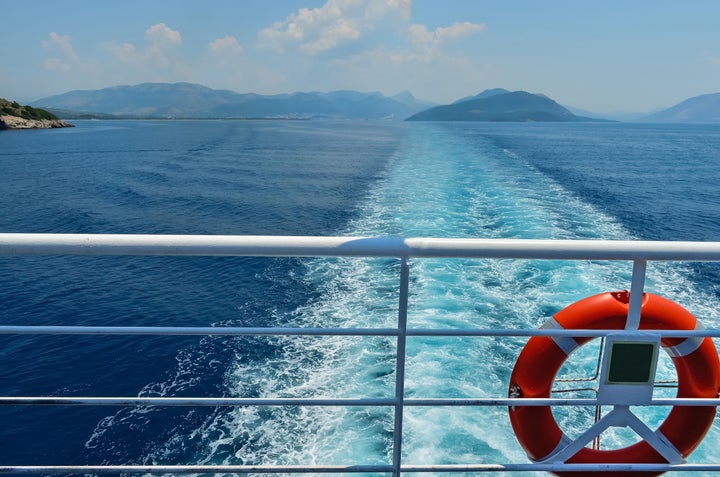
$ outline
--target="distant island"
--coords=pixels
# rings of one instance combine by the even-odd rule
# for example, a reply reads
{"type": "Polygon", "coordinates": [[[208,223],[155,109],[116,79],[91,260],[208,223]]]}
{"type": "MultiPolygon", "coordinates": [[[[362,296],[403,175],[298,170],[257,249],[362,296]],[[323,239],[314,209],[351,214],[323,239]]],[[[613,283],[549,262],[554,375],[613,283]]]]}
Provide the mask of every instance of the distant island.
{"type": "Polygon", "coordinates": [[[62,120],[53,114],[45,110],[25,105],[21,105],[15,101],[9,101],[0,97],[0,130],[19,129],[43,129],[54,128],[73,127],[73,125],[62,120]]]}
{"type": "Polygon", "coordinates": [[[465,121],[540,122],[556,122],[605,121],[600,119],[578,116],[548,97],[523,91],[510,92],[503,89],[497,88],[485,91],[476,96],[462,99],[452,104],[433,107],[409,117],[406,121],[465,121]]]}
{"type": "Polygon", "coordinates": [[[684,122],[707,123],[716,123],[720,122],[720,93],[714,93],[697,96],[683,101],[672,107],[645,117],[640,120],[645,122],[684,122]]]}

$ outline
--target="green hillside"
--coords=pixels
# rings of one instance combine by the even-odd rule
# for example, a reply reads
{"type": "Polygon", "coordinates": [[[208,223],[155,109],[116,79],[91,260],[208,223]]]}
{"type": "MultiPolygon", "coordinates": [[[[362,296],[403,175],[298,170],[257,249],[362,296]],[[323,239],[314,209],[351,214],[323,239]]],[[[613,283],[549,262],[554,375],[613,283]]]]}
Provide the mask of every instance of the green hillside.
{"type": "Polygon", "coordinates": [[[19,117],[30,120],[58,120],[58,117],[51,113],[43,109],[36,108],[26,105],[21,105],[15,101],[9,101],[3,98],[0,98],[0,115],[6,115],[19,117]]]}

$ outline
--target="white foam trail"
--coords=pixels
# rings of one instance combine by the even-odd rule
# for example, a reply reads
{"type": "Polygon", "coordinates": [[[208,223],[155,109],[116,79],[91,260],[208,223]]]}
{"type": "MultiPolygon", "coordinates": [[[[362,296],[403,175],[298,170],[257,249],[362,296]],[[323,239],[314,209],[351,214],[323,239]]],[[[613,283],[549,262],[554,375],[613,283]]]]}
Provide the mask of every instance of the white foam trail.
{"type": "MultiPolygon", "coordinates": [[[[386,174],[374,185],[345,234],[395,236],[632,239],[619,223],[577,198],[509,151],[500,150],[483,138],[452,133],[440,127],[415,125],[408,127],[406,147],[398,151],[386,174]]],[[[499,327],[535,328],[566,305],[589,295],[630,286],[631,264],[592,261],[446,260],[413,260],[411,271],[410,327],[499,327]]],[[[295,463],[389,463],[391,451],[392,411],[387,409],[243,408],[216,414],[196,433],[208,442],[202,463],[290,464],[295,463]]],[[[279,353],[259,366],[244,359],[239,349],[236,364],[227,375],[228,389],[235,396],[326,397],[393,396],[395,343],[383,338],[276,338],[272,342],[279,353]]],[[[413,397],[505,397],[510,371],[524,340],[485,338],[410,338],[408,344],[406,396],[413,397]]],[[[398,263],[393,260],[332,259],[307,261],[304,279],[322,292],[317,300],[278,320],[301,326],[394,326],[397,312],[398,263]]],[[[437,409],[413,408],[405,410],[404,461],[410,464],[439,463],[526,462],[526,457],[512,433],[505,409],[483,408],[437,409]]],[[[675,299],[702,318],[707,326],[718,326],[718,302],[695,287],[682,265],[660,263],[649,266],[647,290],[675,299]]],[[[719,433],[715,429],[696,454],[718,457],[719,433]]],[[[570,433],[578,431],[578,424],[572,415],[559,418],[570,433]]],[[[580,367],[594,368],[594,357],[580,353],[576,357],[580,367]]],[[[661,373],[673,375],[666,363],[661,373]]]]}
{"type": "MultiPolygon", "coordinates": [[[[516,156],[466,149],[466,145],[431,134],[424,135],[429,153],[424,153],[423,140],[411,141],[411,149],[401,152],[393,170],[371,192],[362,214],[351,226],[348,234],[369,235],[439,236],[632,239],[620,224],[591,206],[585,204],[516,156]]],[[[588,295],[614,289],[629,288],[631,269],[630,263],[513,261],[417,260],[412,265],[410,325],[420,327],[475,326],[480,322],[497,327],[535,327],[561,308],[588,295]]],[[[407,395],[421,397],[469,397],[504,396],[510,367],[519,349],[520,340],[470,339],[425,339],[411,339],[408,346],[407,395]]],[[[505,410],[440,410],[410,409],[406,415],[406,459],[407,463],[521,461],[525,459],[509,428],[505,410]]],[[[323,276],[317,283],[327,288],[326,299],[314,305],[313,320],[342,311],[347,325],[383,323],[366,305],[382,303],[383,309],[392,309],[394,295],[385,300],[377,296],[368,297],[368,261],[338,261],[328,268],[318,262],[311,263],[309,276],[323,276]]],[[[648,289],[701,309],[707,321],[717,322],[717,312],[713,312],[712,300],[693,288],[682,266],[652,264],[648,276],[648,289]]],[[[674,375],[666,361],[660,374],[674,375]]],[[[586,359],[585,368],[594,368],[595,356],[586,359]]],[[[391,273],[378,280],[384,285],[394,279],[391,273]]],[[[567,418],[568,432],[579,432],[567,418]]]]}

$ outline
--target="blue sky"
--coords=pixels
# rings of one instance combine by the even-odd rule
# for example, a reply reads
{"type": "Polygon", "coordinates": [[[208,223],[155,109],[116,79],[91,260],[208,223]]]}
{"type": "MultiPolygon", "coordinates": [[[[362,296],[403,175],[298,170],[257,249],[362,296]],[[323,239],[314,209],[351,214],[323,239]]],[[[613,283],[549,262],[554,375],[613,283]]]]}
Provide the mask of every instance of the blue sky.
{"type": "Polygon", "coordinates": [[[689,97],[720,91],[720,1],[716,0],[553,0],[103,0],[0,0],[2,41],[0,45],[0,97],[28,101],[76,89],[97,89],[122,84],[187,81],[221,89],[269,94],[298,91],[329,91],[343,89],[380,92],[390,95],[409,90],[419,98],[443,104],[494,87],[543,93],[566,105],[600,112],[623,111],[647,111],[670,106],[689,97]]]}

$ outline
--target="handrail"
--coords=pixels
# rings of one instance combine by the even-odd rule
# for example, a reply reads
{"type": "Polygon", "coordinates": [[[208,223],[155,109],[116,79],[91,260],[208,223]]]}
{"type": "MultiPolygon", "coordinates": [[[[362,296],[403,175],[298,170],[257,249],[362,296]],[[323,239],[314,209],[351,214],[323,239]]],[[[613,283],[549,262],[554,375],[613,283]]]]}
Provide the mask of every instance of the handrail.
{"type": "MultiPolygon", "coordinates": [[[[243,465],[117,465],[115,466],[0,466],[0,474],[66,474],[76,472],[82,472],[100,474],[119,474],[123,473],[144,474],[235,474],[268,473],[292,474],[305,473],[315,474],[330,473],[393,473],[393,467],[389,465],[309,465],[305,466],[297,465],[279,466],[243,465]]],[[[626,472],[630,473],[641,472],[661,472],[678,471],[699,472],[703,471],[712,472],[720,471],[720,465],[712,464],[635,464],[631,467],[627,464],[567,464],[534,463],[530,464],[459,464],[437,465],[401,465],[401,473],[435,473],[510,472],[626,472]]]]}
{"type": "Polygon", "coordinates": [[[687,242],[583,240],[487,239],[432,238],[273,236],[185,235],[99,234],[40,234],[0,233],[0,255],[119,255],[214,256],[319,257],[324,256],[349,257],[442,258],[503,258],[526,259],[687,261],[720,261],[720,242],[687,242]]]}
{"type": "MultiPolygon", "coordinates": [[[[393,467],[389,465],[310,465],[306,466],[294,465],[283,466],[241,465],[190,465],[186,466],[176,465],[118,465],[116,466],[0,466],[0,474],[66,474],[80,471],[99,474],[119,474],[123,473],[144,474],[202,474],[206,473],[221,474],[277,473],[288,474],[309,473],[313,474],[332,473],[393,473],[393,467]]],[[[401,465],[401,472],[414,473],[435,473],[508,472],[656,472],[681,471],[698,472],[716,472],[720,470],[720,465],[710,464],[634,464],[631,469],[628,464],[558,464],[535,463],[531,464],[459,464],[437,465],[401,465]]]]}
{"type": "MultiPolygon", "coordinates": [[[[121,335],[130,336],[134,335],[151,336],[269,336],[273,335],[296,336],[397,336],[401,334],[396,328],[313,328],[293,327],[289,328],[215,327],[124,327],[80,326],[0,325],[0,335],[121,335]]],[[[601,337],[619,333],[622,330],[584,329],[487,329],[475,328],[449,329],[408,328],[405,336],[446,337],[500,337],[519,336],[526,337],[537,336],[560,337],[601,337]]],[[[691,337],[720,337],[720,329],[701,329],[697,330],[638,330],[633,333],[639,337],[652,337],[656,336],[684,338],[691,337]]]]}
{"type": "MultiPolygon", "coordinates": [[[[326,405],[372,407],[397,405],[399,401],[393,398],[370,398],[354,399],[332,398],[203,398],[184,397],[180,398],[164,397],[20,397],[0,397],[0,405],[69,405],[118,406],[145,406],[150,405],[174,407],[191,406],[229,407],[236,406],[328,406],[326,405]]],[[[500,406],[504,407],[519,406],[595,406],[598,400],[589,398],[420,398],[403,398],[402,403],[406,406],[421,407],[444,406],[500,406]]],[[[652,406],[671,406],[675,405],[704,407],[720,405],[720,398],[656,398],[651,401],[652,406]]]]}
{"type": "MultiPolygon", "coordinates": [[[[405,339],[414,336],[561,336],[584,337],[610,336],[619,330],[505,329],[415,329],[407,327],[410,259],[440,258],[587,260],[625,260],[634,263],[630,295],[629,328],[636,328],[640,314],[640,297],[643,291],[647,261],[720,261],[720,242],[664,242],[642,241],[482,239],[268,236],[129,235],[0,233],[0,255],[177,256],[334,257],[390,257],[401,259],[399,291],[398,324],[396,328],[321,328],[163,327],[43,326],[0,326],[0,335],[130,335],[321,336],[394,336],[397,341],[395,396],[386,398],[331,399],[321,398],[107,397],[0,397],[0,405],[94,406],[382,406],[394,408],[394,437],[392,463],[388,465],[273,466],[245,465],[65,466],[0,466],[0,474],[113,473],[344,473],[389,472],[398,477],[404,472],[592,471],[661,472],[672,470],[695,471],[720,471],[720,464],[568,464],[561,462],[544,462],[524,464],[410,465],[403,463],[401,458],[403,411],[406,406],[584,406],[597,404],[596,399],[526,398],[439,399],[409,398],[404,395],[405,339]]],[[[636,336],[720,337],[720,330],[634,330],[636,336]]],[[[651,406],[718,406],[720,399],[664,398],[652,399],[651,406]]]]}

